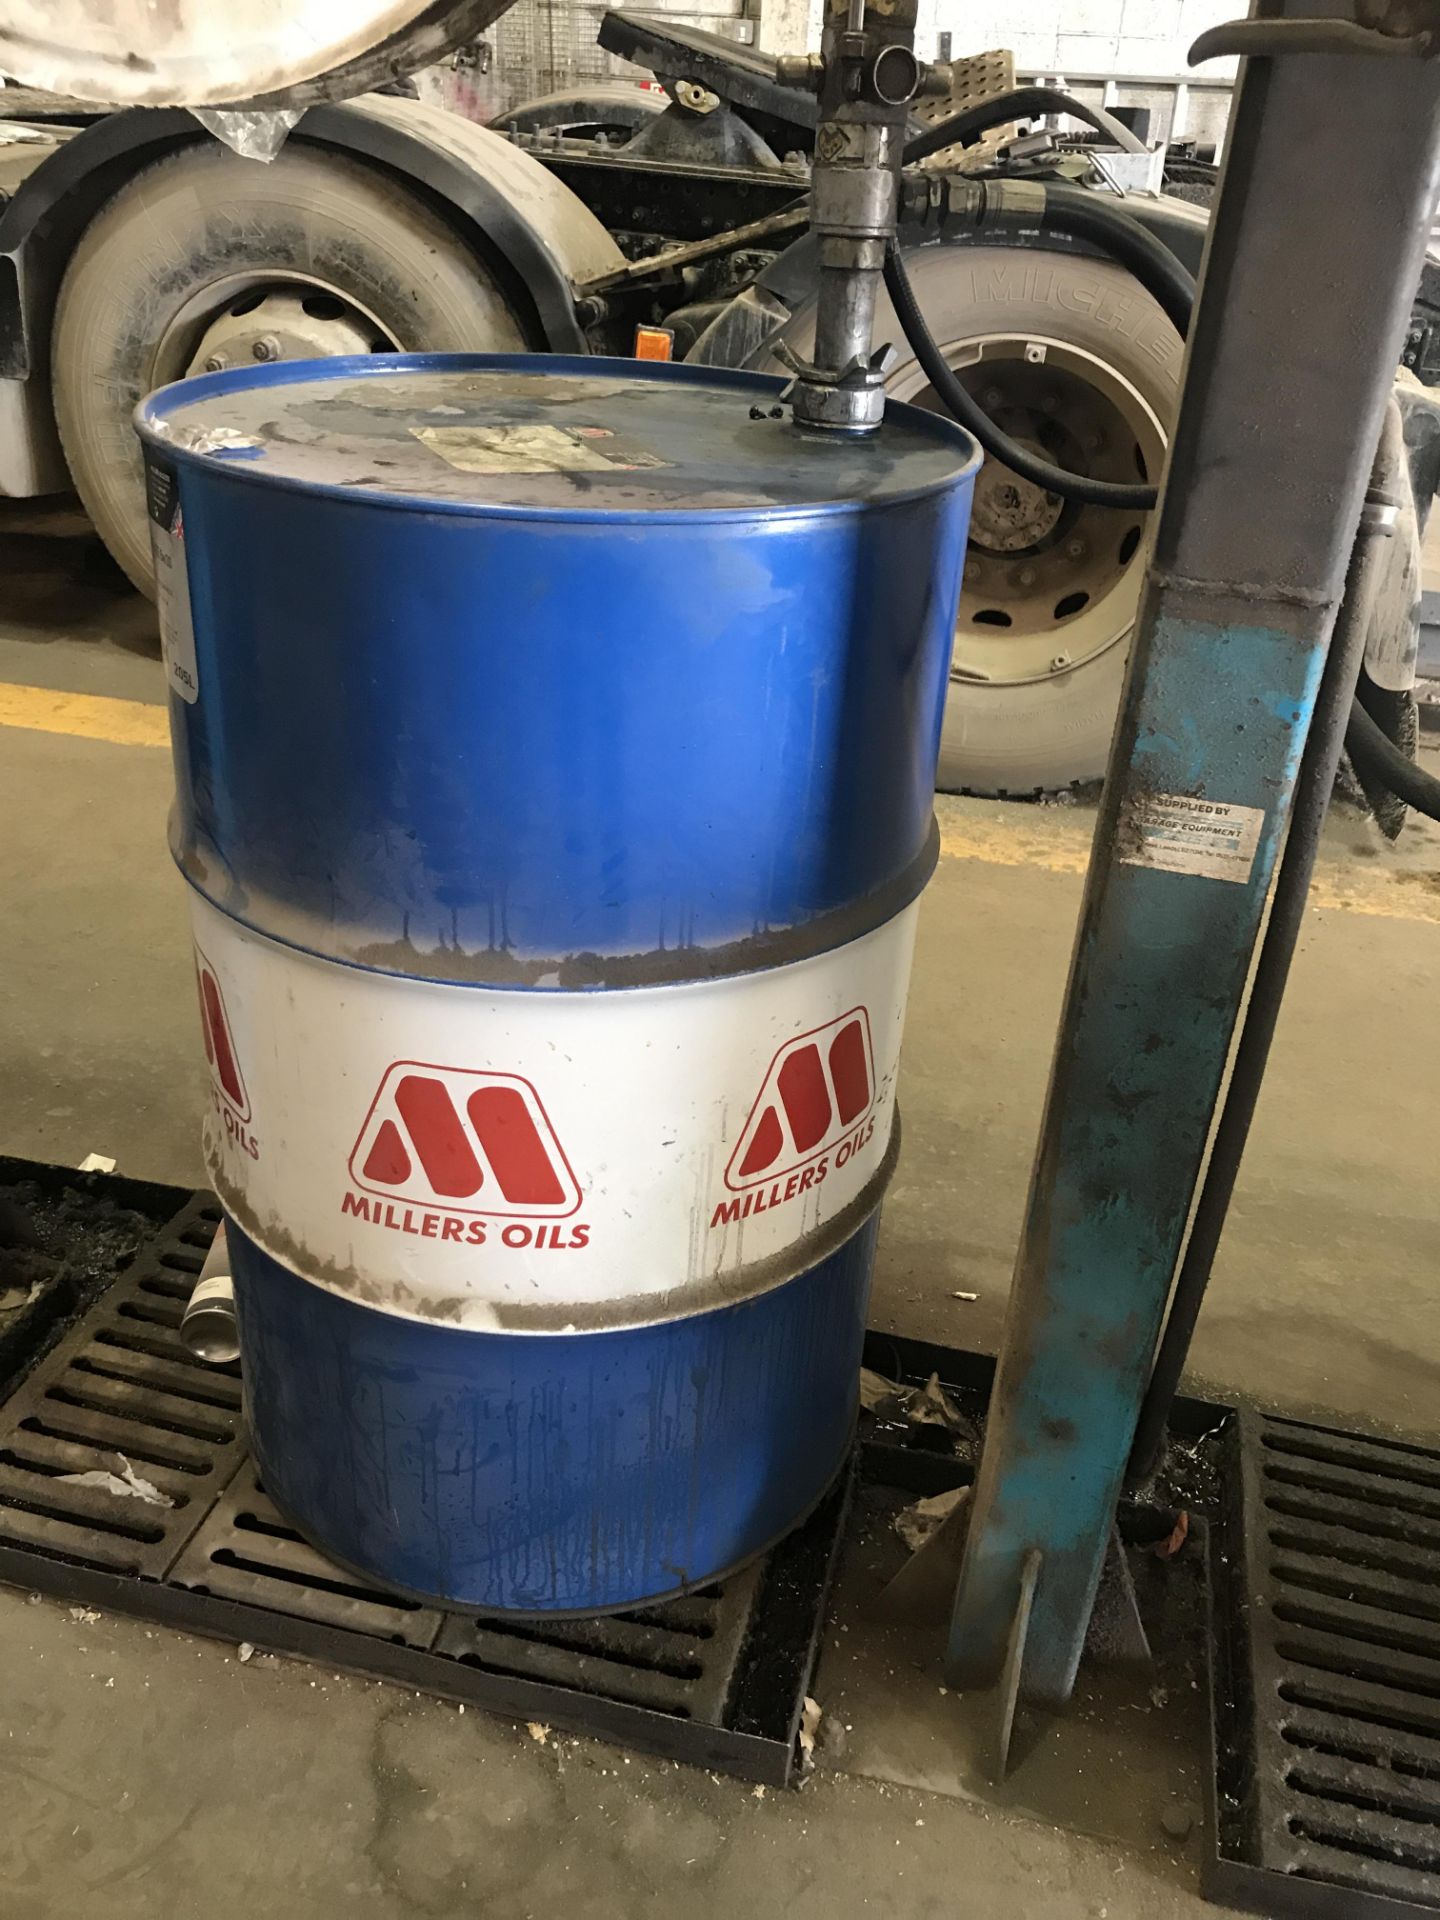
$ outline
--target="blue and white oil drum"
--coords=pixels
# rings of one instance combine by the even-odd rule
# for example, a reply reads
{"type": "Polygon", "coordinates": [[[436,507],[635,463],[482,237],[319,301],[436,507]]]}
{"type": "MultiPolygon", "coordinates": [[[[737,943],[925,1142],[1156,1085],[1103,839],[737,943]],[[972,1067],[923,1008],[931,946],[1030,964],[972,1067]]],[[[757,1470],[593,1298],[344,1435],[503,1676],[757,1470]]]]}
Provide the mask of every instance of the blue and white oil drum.
{"type": "Polygon", "coordinates": [[[141,407],[178,778],[172,847],[189,889],[211,1096],[204,1153],[227,1216],[253,1444],[264,1486],[300,1528],[336,1560],[390,1586],[465,1607],[545,1612],[617,1608],[703,1584],[781,1537],[824,1495],[850,1442],[877,1211],[897,1154],[896,1077],[918,897],[936,857],[932,787],[976,452],[966,435],[929,414],[897,406],[868,440],[806,435],[779,414],[779,384],[760,377],[616,361],[447,357],[295,363],[187,381],[141,407]]]}

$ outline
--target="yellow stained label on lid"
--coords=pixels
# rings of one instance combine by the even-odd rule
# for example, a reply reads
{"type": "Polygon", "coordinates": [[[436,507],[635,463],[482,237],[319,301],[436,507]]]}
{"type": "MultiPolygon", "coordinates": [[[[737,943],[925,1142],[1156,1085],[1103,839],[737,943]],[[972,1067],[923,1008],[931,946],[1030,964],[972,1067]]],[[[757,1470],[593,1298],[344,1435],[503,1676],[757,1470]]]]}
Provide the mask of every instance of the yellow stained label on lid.
{"type": "Polygon", "coordinates": [[[486,474],[633,470],[667,465],[656,456],[617,445],[605,446],[614,436],[604,429],[572,429],[540,424],[500,426],[424,426],[409,429],[416,438],[457,470],[486,474]]]}

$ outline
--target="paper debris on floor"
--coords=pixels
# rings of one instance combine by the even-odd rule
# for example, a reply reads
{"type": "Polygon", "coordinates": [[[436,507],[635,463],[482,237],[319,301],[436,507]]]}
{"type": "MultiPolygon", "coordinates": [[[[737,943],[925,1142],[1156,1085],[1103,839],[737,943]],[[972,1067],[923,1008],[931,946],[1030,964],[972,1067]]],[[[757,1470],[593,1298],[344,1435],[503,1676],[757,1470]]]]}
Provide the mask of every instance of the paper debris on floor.
{"type": "Polygon", "coordinates": [[[79,1164],[77,1170],[83,1172],[91,1172],[114,1173],[117,1163],[116,1158],[91,1151],[79,1164]]]}
{"type": "Polygon", "coordinates": [[[10,1311],[33,1304],[41,1295],[45,1288],[45,1281],[37,1278],[31,1281],[25,1289],[16,1288],[0,1290],[0,1311],[10,1311]]]}
{"type": "Polygon", "coordinates": [[[905,1508],[894,1517],[894,1530],[912,1553],[917,1552],[928,1543],[958,1506],[968,1498],[970,1488],[959,1487],[922,1499],[905,1508]]]}
{"type": "Polygon", "coordinates": [[[117,1454],[122,1470],[120,1474],[98,1469],[58,1476],[59,1481],[73,1485],[96,1487],[122,1497],[136,1497],[149,1504],[165,1508],[172,1508],[175,1502],[152,1482],[136,1473],[129,1461],[123,1455],[117,1454]]]}
{"type": "Polygon", "coordinates": [[[911,1392],[906,1408],[906,1416],[912,1425],[928,1425],[941,1426],[953,1433],[965,1433],[970,1431],[970,1424],[952,1401],[939,1380],[938,1373],[932,1373],[924,1387],[911,1392]]]}
{"type": "Polygon", "coordinates": [[[862,1368],[860,1374],[860,1402],[863,1409],[874,1413],[888,1408],[890,1403],[895,1403],[897,1410],[908,1390],[899,1383],[869,1369],[862,1368]]]}
{"type": "Polygon", "coordinates": [[[905,1420],[913,1427],[927,1427],[970,1442],[976,1438],[975,1426],[957,1407],[941,1383],[937,1374],[932,1374],[922,1387],[894,1380],[868,1369],[861,1369],[859,1385],[861,1408],[885,1420],[905,1420]]]}

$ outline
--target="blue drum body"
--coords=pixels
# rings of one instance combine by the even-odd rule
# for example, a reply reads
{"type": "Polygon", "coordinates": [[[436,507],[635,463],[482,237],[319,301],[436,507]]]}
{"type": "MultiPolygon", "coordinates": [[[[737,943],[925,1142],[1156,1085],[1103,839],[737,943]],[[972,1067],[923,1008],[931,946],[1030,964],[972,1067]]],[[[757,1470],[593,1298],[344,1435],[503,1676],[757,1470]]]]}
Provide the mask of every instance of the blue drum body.
{"type": "Polygon", "coordinates": [[[916,900],[936,856],[931,794],[976,452],[958,429],[900,407],[871,441],[817,439],[772,416],[779,384],[754,376],[606,361],[445,356],[285,365],[182,383],[142,407],[177,774],[172,846],[191,890],[203,1032],[212,1081],[205,1156],[228,1216],[253,1445],[266,1488],[318,1546],[371,1578],[451,1605],[554,1613],[621,1607],[704,1583],[783,1535],[823,1495],[848,1446],[878,1206],[898,1145],[894,1089],[916,900]]]}

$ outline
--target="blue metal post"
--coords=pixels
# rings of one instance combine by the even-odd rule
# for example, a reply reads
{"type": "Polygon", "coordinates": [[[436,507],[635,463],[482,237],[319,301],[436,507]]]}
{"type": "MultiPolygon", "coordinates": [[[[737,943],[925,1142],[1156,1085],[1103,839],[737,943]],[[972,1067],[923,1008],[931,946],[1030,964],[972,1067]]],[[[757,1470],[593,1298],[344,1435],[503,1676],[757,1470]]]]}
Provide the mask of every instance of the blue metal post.
{"type": "MultiPolygon", "coordinates": [[[[1440,182],[1440,61],[1343,52],[1253,59],[1242,70],[1156,542],[1094,847],[951,1631],[950,1664],[960,1685],[991,1684],[1005,1663],[1028,1557],[1041,1556],[1019,1663],[1018,1697],[1035,1706],[1060,1706],[1073,1688],[1124,1467],[1283,833],[1365,484],[1440,182]]],[[[1313,0],[1259,1],[1270,20],[1317,13],[1313,0]]]]}

